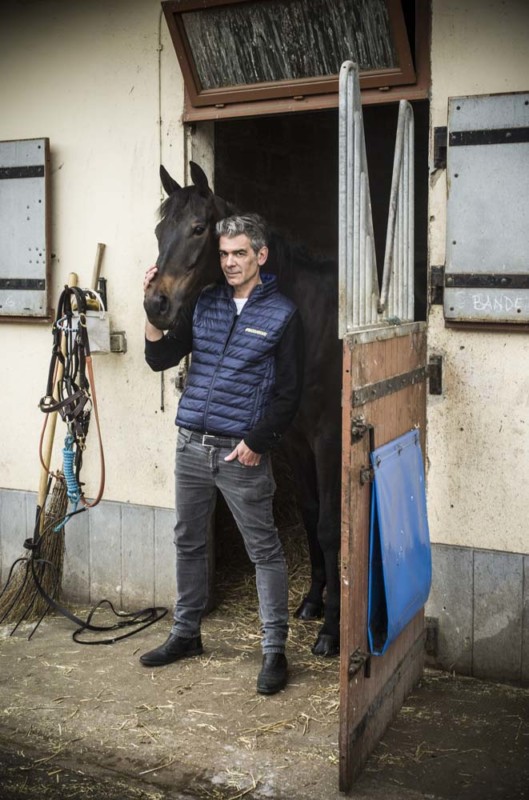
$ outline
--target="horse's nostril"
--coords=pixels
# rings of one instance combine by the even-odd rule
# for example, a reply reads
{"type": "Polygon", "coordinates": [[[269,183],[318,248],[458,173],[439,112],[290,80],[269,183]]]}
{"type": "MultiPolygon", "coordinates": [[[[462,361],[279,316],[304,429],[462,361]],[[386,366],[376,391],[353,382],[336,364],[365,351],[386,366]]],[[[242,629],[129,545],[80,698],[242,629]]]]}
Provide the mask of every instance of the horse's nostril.
{"type": "Polygon", "coordinates": [[[163,315],[165,315],[169,309],[169,300],[167,296],[165,295],[159,295],[159,313],[163,315]]]}
{"type": "Polygon", "coordinates": [[[144,303],[145,309],[149,317],[165,317],[170,311],[170,300],[165,294],[155,293],[146,297],[144,303]]]}

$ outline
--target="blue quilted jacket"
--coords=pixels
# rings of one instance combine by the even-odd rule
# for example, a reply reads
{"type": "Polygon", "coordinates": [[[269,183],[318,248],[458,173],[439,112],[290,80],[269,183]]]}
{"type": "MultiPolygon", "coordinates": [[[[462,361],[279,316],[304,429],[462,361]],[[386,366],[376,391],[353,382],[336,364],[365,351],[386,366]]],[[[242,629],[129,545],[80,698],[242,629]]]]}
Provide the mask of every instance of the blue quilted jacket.
{"type": "Polygon", "coordinates": [[[191,364],[186,385],[179,404],[176,420],[176,424],[187,429],[226,436],[245,437],[262,417],[273,394],[275,375],[275,349],[296,306],[278,291],[276,277],[268,274],[261,274],[262,283],[255,287],[241,313],[238,317],[229,285],[214,285],[203,290],[197,302],[193,317],[193,347],[191,364]]]}

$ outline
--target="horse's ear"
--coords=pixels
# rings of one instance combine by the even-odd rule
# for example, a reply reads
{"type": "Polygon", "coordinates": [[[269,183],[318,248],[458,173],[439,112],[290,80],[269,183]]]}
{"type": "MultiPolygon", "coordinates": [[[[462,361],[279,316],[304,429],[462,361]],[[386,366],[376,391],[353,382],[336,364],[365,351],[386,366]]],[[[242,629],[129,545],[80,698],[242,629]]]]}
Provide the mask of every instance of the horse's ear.
{"type": "Polygon", "coordinates": [[[160,178],[164,189],[168,196],[176,191],[181,189],[180,185],[171,177],[163,165],[160,165],[160,178]]]}
{"type": "Polygon", "coordinates": [[[208,180],[206,175],[199,165],[192,161],[190,161],[190,172],[192,180],[194,184],[199,190],[203,194],[207,194],[211,191],[209,187],[208,180]]]}

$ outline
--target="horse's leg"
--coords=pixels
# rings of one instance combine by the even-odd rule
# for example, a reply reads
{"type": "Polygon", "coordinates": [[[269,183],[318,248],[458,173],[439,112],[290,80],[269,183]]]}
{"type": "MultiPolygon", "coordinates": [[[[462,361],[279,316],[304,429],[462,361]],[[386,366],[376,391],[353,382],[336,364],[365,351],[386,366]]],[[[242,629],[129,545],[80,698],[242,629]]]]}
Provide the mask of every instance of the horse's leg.
{"type": "Polygon", "coordinates": [[[326,573],[325,558],[318,539],[318,524],[320,513],[317,484],[317,473],[314,455],[306,439],[300,434],[292,433],[285,443],[290,464],[293,472],[301,514],[307,537],[311,569],[311,581],[309,590],[294,613],[295,617],[304,621],[318,619],[323,616],[323,601],[322,597],[326,582],[326,573]]]}
{"type": "Polygon", "coordinates": [[[318,537],[319,504],[315,479],[314,457],[310,453],[311,471],[314,475],[314,479],[309,486],[307,479],[309,468],[309,463],[305,463],[305,474],[301,484],[306,484],[302,490],[303,494],[301,503],[302,507],[301,511],[308,542],[309,554],[311,566],[311,582],[309,590],[302,600],[294,615],[304,621],[319,619],[323,616],[324,607],[322,595],[326,585],[326,571],[325,557],[320,545],[318,537]]]}
{"type": "Polygon", "coordinates": [[[324,621],[312,650],[314,655],[334,656],[339,654],[340,644],[340,583],[339,560],[341,529],[341,451],[339,434],[326,437],[320,437],[316,443],[316,462],[318,474],[319,499],[320,511],[318,525],[318,540],[323,553],[326,573],[326,595],[324,621]]]}

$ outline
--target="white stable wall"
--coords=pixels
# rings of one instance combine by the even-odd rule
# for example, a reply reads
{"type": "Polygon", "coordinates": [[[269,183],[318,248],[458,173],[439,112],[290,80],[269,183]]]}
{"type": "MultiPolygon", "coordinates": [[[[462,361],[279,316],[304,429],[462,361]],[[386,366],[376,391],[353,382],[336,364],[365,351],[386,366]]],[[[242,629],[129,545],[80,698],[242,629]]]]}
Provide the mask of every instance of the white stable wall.
{"type": "MultiPolygon", "coordinates": [[[[529,552],[527,521],[529,517],[529,333],[515,333],[453,330],[445,327],[442,306],[434,305],[429,318],[429,350],[444,357],[443,396],[429,398],[428,427],[428,495],[431,537],[433,542],[521,553],[529,552]]],[[[432,51],[431,129],[447,125],[448,97],[521,91],[529,89],[529,3],[515,0],[434,0],[432,4],[432,51]]],[[[445,170],[431,171],[429,206],[429,261],[431,265],[444,265],[447,187],[445,170]]]]}
{"type": "MultiPolygon", "coordinates": [[[[49,137],[51,150],[52,302],[54,306],[70,271],[78,273],[80,286],[87,286],[91,280],[97,242],[106,243],[102,274],[107,279],[111,329],[127,332],[128,353],[93,356],[107,465],[106,500],[170,507],[173,503],[173,471],[175,390],[168,372],[165,377],[165,414],[161,410],[160,376],[147,369],[143,357],[142,279],[145,269],[156,259],[155,215],[162,196],[158,173],[162,161],[178,181],[184,180],[185,146],[181,117],[184,86],[159,2],[151,0],[92,0],[86,4],[51,0],[2,3],[0,25],[0,140],[49,137]]],[[[0,370],[4,380],[0,401],[0,488],[36,491],[39,477],[37,446],[43,416],[36,406],[45,389],[51,346],[51,324],[0,323],[0,370]]],[[[96,493],[99,477],[94,422],[83,472],[88,496],[96,493]]],[[[64,424],[57,423],[56,446],[64,436],[64,424]]],[[[51,465],[58,468],[62,460],[57,448],[51,465]]]]}

